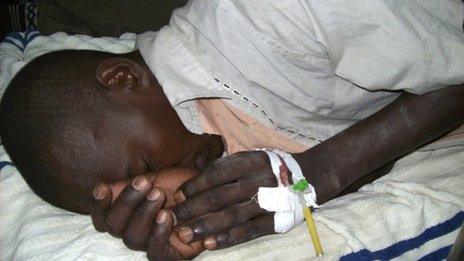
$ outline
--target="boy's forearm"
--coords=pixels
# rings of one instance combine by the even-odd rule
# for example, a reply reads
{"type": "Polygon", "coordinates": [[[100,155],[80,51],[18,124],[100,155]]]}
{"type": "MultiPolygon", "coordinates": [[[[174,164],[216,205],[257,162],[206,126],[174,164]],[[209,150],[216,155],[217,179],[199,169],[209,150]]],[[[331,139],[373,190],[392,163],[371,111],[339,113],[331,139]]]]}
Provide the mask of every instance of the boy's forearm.
{"type": "Polygon", "coordinates": [[[348,186],[360,178],[383,165],[435,139],[456,127],[464,121],[464,85],[445,88],[419,96],[405,93],[380,111],[361,121],[324,142],[302,153],[294,155],[301,167],[305,176],[314,186],[318,194],[318,202],[324,202],[335,196],[348,186]]]}

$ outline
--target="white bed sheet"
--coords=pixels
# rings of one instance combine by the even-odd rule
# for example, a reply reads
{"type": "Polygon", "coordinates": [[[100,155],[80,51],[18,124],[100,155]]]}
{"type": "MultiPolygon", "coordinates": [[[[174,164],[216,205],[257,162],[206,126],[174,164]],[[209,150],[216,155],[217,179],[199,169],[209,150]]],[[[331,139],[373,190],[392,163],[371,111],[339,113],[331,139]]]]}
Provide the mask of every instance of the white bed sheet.
{"type": "MultiPolygon", "coordinates": [[[[397,162],[391,173],[355,193],[331,201],[323,205],[314,215],[325,252],[324,260],[338,259],[343,256],[347,260],[365,257],[395,257],[399,259],[417,259],[437,252],[451,244],[456,236],[464,214],[464,147],[462,139],[428,147],[412,154],[397,162]],[[402,246],[400,250],[396,249],[397,245],[402,246]]],[[[9,158],[0,147],[0,260],[145,260],[145,253],[128,250],[120,240],[94,230],[89,217],[70,213],[52,206],[38,198],[29,188],[15,168],[8,164],[9,158]]],[[[135,35],[129,34],[122,39],[108,38],[93,38],[86,36],[70,36],[59,32],[49,37],[39,36],[29,43],[23,52],[9,43],[0,44],[0,96],[12,77],[21,67],[39,54],[60,49],[89,49],[119,52],[127,52],[133,49],[135,35]]],[[[206,252],[199,256],[199,260],[277,260],[290,259],[295,260],[316,258],[304,225],[300,225],[287,234],[268,236],[224,250],[206,252]]]]}

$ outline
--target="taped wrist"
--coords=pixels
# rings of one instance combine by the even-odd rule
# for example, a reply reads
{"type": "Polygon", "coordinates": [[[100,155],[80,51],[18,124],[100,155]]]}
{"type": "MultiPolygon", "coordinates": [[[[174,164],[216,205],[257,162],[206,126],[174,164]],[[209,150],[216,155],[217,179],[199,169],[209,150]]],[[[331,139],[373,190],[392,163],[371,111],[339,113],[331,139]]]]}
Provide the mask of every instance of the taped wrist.
{"type": "Polygon", "coordinates": [[[278,233],[285,233],[304,221],[303,206],[314,207],[319,207],[316,203],[316,194],[314,188],[309,183],[303,192],[299,192],[292,188],[291,183],[296,184],[302,180],[305,180],[299,165],[291,154],[277,150],[263,150],[268,156],[270,160],[273,173],[277,179],[278,187],[259,187],[257,195],[258,203],[260,207],[270,212],[275,212],[274,217],[274,230],[278,233]],[[292,182],[290,182],[288,173],[290,174],[292,182]]]}

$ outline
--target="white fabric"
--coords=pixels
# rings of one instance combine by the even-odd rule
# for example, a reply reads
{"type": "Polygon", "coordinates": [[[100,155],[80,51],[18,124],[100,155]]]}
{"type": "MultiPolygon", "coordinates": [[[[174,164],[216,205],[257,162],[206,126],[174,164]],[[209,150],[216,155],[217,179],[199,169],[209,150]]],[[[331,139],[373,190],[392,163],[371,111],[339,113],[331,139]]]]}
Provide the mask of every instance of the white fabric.
{"type": "Polygon", "coordinates": [[[308,1],[308,12],[313,24],[317,24],[317,40],[325,47],[335,74],[369,90],[405,90],[413,93],[420,94],[447,86],[460,84],[464,82],[463,73],[464,61],[460,58],[464,57],[464,35],[463,28],[464,12],[462,0],[437,1],[433,0],[397,0],[393,1],[381,0],[344,1],[338,0],[327,1],[308,1]]]}
{"type": "Polygon", "coordinates": [[[186,7],[175,11],[169,26],[162,28],[156,38],[149,33],[141,36],[138,45],[148,64],[162,85],[168,97],[189,129],[196,132],[201,132],[194,102],[196,98],[209,97],[227,98],[234,105],[265,124],[311,147],[317,140],[324,140],[373,113],[398,97],[400,89],[419,94],[439,88],[464,82],[464,34],[462,30],[464,5],[461,0],[352,0],[287,0],[283,1],[267,0],[254,1],[244,0],[200,1],[190,1],[186,7]]]}
{"type": "MultiPolygon", "coordinates": [[[[428,228],[446,220],[464,209],[464,146],[454,143],[451,148],[445,149],[434,146],[428,146],[429,150],[419,151],[399,161],[390,174],[370,185],[365,186],[361,191],[326,203],[314,216],[327,260],[336,260],[345,254],[365,248],[375,250],[383,248],[396,242],[416,236],[428,228]]],[[[145,253],[128,250],[120,240],[94,230],[89,217],[70,213],[51,206],[40,199],[32,192],[14,167],[6,166],[0,170],[0,260],[146,260],[145,253]]],[[[303,224],[288,233],[264,237],[222,251],[208,251],[199,256],[197,260],[309,260],[315,257],[305,225],[303,224]]],[[[115,51],[128,51],[133,47],[130,40],[118,41],[114,39],[95,39],[83,36],[70,36],[63,34],[56,34],[49,37],[38,37],[22,53],[7,44],[0,44],[0,92],[2,93],[8,81],[17,70],[37,55],[52,50],[68,48],[107,49],[115,51]]],[[[452,243],[458,231],[451,232],[428,242],[402,255],[400,259],[415,260],[430,252],[452,243]]],[[[0,163],[10,160],[0,146],[0,163]]]]}
{"type": "Polygon", "coordinates": [[[302,222],[304,218],[302,214],[302,210],[297,197],[290,192],[287,187],[284,186],[280,177],[280,170],[281,162],[277,154],[268,150],[262,150],[268,155],[273,173],[276,178],[278,185],[277,187],[258,187],[257,198],[259,206],[269,212],[275,212],[274,217],[274,231],[277,233],[285,233],[302,222]]]}
{"type": "MultiPolygon", "coordinates": [[[[275,149],[271,151],[277,154],[283,159],[291,173],[292,173],[292,179],[293,183],[297,183],[300,180],[305,178],[303,175],[301,168],[291,154],[280,150],[275,149]]],[[[312,190],[314,190],[313,188],[309,183],[309,188],[312,188],[312,190]]]]}
{"type": "Polygon", "coordinates": [[[264,149],[263,151],[268,155],[273,173],[276,178],[278,185],[277,187],[258,187],[257,198],[259,206],[269,212],[275,212],[274,217],[274,231],[278,233],[285,233],[301,223],[304,219],[303,210],[304,205],[318,207],[316,203],[316,193],[312,185],[308,184],[308,187],[304,194],[297,194],[291,191],[289,187],[284,185],[281,179],[280,170],[282,163],[279,156],[283,159],[289,170],[292,174],[292,179],[294,184],[300,180],[305,179],[303,175],[300,167],[293,157],[288,153],[277,150],[268,150],[264,149]]]}
{"type": "Polygon", "coordinates": [[[280,160],[278,154],[273,152],[273,151],[263,149],[262,151],[264,151],[267,155],[269,158],[271,165],[272,170],[274,175],[275,176],[278,183],[278,187],[284,187],[284,185],[280,177],[280,166],[282,165],[280,160]]]}
{"type": "Polygon", "coordinates": [[[274,231],[277,233],[286,233],[304,221],[303,206],[298,195],[292,192],[286,187],[259,187],[257,195],[257,199],[260,207],[269,212],[274,212],[274,231]]]}

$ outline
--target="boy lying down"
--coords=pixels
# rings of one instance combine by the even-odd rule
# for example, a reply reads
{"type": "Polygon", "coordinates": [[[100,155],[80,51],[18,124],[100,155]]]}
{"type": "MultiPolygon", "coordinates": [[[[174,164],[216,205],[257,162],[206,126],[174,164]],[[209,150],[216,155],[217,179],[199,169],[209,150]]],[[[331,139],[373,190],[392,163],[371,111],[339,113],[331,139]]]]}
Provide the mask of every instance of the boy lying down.
{"type": "Polygon", "coordinates": [[[0,134],[6,150],[26,181],[39,196],[56,206],[80,213],[90,213],[96,229],[122,238],[129,248],[146,250],[150,259],[176,259],[193,257],[205,248],[215,249],[229,246],[271,233],[288,231],[301,220],[296,216],[275,215],[262,200],[253,200],[261,187],[285,187],[297,178],[299,169],[315,190],[319,204],[327,201],[378,168],[435,139],[460,125],[464,118],[464,36],[462,32],[462,3],[427,1],[390,2],[384,1],[355,2],[335,1],[259,1],[191,1],[187,6],[174,12],[170,25],[155,34],[149,32],[138,37],[138,51],[120,55],[88,51],[62,51],[44,55],[33,61],[17,74],[3,96],[0,111],[0,134]],[[193,167],[202,171],[199,175],[187,175],[161,171],[171,167],[193,167]],[[285,153],[276,154],[254,150],[262,148],[279,149],[285,153]],[[172,197],[178,204],[170,211],[172,197]],[[162,186],[160,179],[175,185],[162,186]],[[225,149],[230,156],[219,158],[225,149]],[[185,181],[178,191],[171,191],[185,181]],[[156,176],[155,189],[151,182],[156,176]]]}

